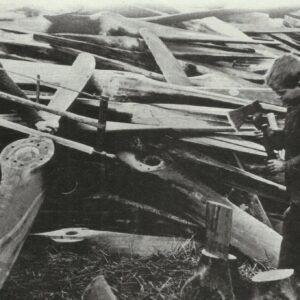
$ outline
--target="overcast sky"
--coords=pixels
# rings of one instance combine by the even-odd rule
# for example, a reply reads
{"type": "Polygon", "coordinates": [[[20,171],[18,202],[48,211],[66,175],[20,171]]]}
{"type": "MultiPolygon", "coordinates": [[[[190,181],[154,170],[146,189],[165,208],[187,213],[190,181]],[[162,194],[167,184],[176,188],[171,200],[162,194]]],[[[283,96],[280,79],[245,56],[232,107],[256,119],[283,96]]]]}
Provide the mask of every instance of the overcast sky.
{"type": "Polygon", "coordinates": [[[201,0],[153,0],[111,0],[107,1],[101,0],[0,0],[0,10],[10,7],[31,6],[48,10],[57,10],[61,9],[66,10],[71,9],[77,6],[85,7],[90,8],[97,8],[103,6],[107,6],[107,4],[134,4],[153,3],[158,4],[160,3],[176,7],[177,6],[182,9],[182,7],[197,6],[214,6],[239,7],[277,7],[291,5],[300,5],[300,0],[260,0],[253,1],[247,0],[209,0],[205,1],[201,0]]]}

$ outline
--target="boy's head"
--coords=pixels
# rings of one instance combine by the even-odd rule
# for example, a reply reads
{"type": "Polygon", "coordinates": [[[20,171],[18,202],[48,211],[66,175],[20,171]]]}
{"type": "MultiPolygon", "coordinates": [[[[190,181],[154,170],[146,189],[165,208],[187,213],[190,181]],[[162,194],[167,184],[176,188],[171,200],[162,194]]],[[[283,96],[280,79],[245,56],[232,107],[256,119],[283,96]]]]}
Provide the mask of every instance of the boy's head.
{"type": "Polygon", "coordinates": [[[296,87],[300,78],[300,61],[295,55],[287,54],[275,60],[266,77],[266,83],[276,92],[280,95],[280,91],[288,89],[292,89],[296,87]]]}

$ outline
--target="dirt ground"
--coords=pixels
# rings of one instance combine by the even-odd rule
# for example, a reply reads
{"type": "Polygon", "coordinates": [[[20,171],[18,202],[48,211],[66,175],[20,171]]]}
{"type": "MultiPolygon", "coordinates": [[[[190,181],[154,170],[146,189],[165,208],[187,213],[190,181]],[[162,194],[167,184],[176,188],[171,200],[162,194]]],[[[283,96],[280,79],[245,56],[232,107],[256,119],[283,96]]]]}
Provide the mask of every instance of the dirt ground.
{"type": "MultiPolygon", "coordinates": [[[[193,275],[199,261],[199,256],[193,248],[170,256],[156,256],[149,258],[141,258],[113,256],[87,244],[58,245],[31,236],[27,241],[16,264],[0,295],[1,300],[17,300],[80,299],[84,290],[93,278],[100,274],[104,275],[118,299],[179,299],[181,289],[187,279],[193,275]]],[[[235,286],[242,300],[248,299],[245,295],[249,295],[250,289],[248,278],[255,274],[259,269],[258,265],[249,263],[246,258],[239,263],[238,272],[244,280],[239,281],[240,286],[235,286]]]]}

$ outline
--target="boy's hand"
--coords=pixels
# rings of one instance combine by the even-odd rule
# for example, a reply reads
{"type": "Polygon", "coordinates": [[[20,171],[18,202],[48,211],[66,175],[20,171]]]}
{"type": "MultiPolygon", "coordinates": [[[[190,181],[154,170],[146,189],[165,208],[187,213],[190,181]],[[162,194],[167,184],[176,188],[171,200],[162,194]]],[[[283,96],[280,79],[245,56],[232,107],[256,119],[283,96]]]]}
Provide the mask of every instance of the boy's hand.
{"type": "MultiPolygon", "coordinates": [[[[264,137],[264,133],[260,130],[255,130],[257,131],[254,131],[255,136],[259,139],[262,139],[264,137]]],[[[272,137],[274,134],[274,130],[272,128],[268,127],[266,131],[266,135],[269,137],[272,137]]]]}
{"type": "Polygon", "coordinates": [[[255,132],[254,130],[255,137],[259,139],[262,139],[264,136],[263,132],[260,130],[256,130],[255,132]]]}
{"type": "Polygon", "coordinates": [[[56,120],[42,120],[44,121],[39,121],[36,123],[35,124],[36,129],[43,132],[47,132],[51,133],[52,132],[56,132],[58,130],[59,124],[56,120]]]}
{"type": "Polygon", "coordinates": [[[273,159],[268,161],[267,166],[268,171],[269,171],[273,174],[280,173],[285,171],[286,163],[284,160],[278,159],[273,159]]]}

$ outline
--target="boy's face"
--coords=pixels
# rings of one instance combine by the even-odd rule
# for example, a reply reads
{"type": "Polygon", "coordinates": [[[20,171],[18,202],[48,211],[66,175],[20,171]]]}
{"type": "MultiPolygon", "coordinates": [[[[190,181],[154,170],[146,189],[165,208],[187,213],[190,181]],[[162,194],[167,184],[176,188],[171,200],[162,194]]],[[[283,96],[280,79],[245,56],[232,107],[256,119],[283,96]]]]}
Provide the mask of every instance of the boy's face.
{"type": "Polygon", "coordinates": [[[277,89],[279,90],[274,90],[278,96],[283,97],[287,91],[287,89],[277,89]]]}
{"type": "Polygon", "coordinates": [[[272,88],[275,93],[281,98],[285,95],[288,89],[281,88],[279,89],[272,88]]]}
{"type": "Polygon", "coordinates": [[[296,87],[292,88],[288,88],[274,89],[273,87],[274,92],[279,96],[284,106],[291,106],[298,105],[300,102],[299,103],[300,97],[300,88],[296,87]]]}

